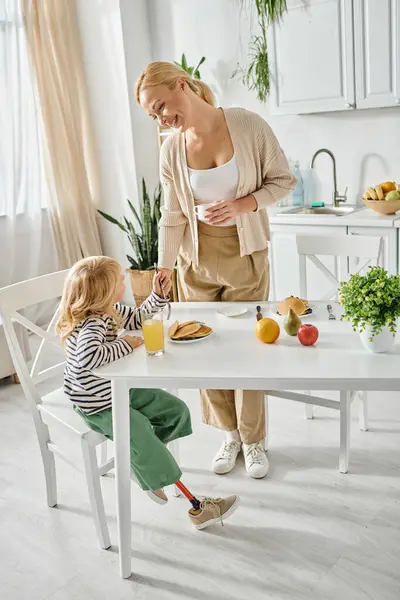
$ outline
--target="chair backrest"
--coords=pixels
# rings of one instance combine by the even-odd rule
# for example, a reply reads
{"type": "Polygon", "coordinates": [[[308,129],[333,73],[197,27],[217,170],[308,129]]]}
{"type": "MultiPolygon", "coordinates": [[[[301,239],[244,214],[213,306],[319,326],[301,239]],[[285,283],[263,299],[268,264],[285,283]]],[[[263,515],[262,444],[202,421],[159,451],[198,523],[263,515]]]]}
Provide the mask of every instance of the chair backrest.
{"type": "Polygon", "coordinates": [[[383,249],[383,238],[366,236],[350,235],[338,236],[298,235],[296,238],[297,250],[299,258],[300,290],[301,297],[307,298],[307,259],[311,261],[323,274],[333,286],[320,300],[328,300],[337,295],[337,290],[340,284],[340,280],[346,280],[349,274],[349,258],[365,260],[355,272],[360,272],[373,261],[379,262],[383,249]],[[316,256],[335,256],[335,274],[316,256]]]}
{"type": "Polygon", "coordinates": [[[36,409],[36,405],[41,403],[41,396],[36,386],[40,383],[64,371],[65,360],[41,371],[44,347],[47,343],[61,348],[58,336],[54,333],[54,327],[58,314],[58,307],[47,328],[43,329],[25,317],[20,311],[39,303],[60,298],[68,269],[11,285],[0,290],[0,315],[13,363],[26,397],[30,403],[32,410],[36,409]],[[41,338],[39,348],[34,358],[31,368],[29,368],[15,330],[15,323],[18,323],[41,338]]]}

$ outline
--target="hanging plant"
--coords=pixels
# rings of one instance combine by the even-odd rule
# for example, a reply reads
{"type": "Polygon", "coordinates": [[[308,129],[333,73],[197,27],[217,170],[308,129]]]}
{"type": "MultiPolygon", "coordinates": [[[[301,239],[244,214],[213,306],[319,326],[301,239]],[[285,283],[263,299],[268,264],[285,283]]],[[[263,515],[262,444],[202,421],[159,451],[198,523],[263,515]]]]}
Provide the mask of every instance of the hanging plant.
{"type": "Polygon", "coordinates": [[[257,19],[260,30],[260,34],[251,36],[249,47],[249,61],[245,68],[240,67],[235,71],[234,76],[240,75],[244,83],[250,91],[256,91],[258,100],[265,103],[270,92],[270,76],[268,56],[267,33],[268,28],[271,24],[279,22],[287,10],[287,0],[239,0],[243,8],[247,2],[255,5],[257,13],[257,19]]]}

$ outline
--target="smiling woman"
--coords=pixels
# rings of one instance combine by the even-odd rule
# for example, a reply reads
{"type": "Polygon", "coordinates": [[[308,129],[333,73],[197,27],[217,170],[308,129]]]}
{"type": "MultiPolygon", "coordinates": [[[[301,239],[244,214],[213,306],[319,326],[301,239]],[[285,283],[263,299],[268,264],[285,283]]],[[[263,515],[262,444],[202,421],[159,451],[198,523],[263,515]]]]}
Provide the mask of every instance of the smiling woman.
{"type": "MultiPolygon", "coordinates": [[[[210,88],[202,81],[196,80],[178,66],[163,61],[149,64],[137,79],[136,99],[149,116],[164,126],[173,127],[177,133],[168,137],[161,147],[160,168],[165,202],[160,223],[159,262],[165,275],[170,276],[177,259],[180,301],[265,301],[269,292],[269,269],[267,249],[269,237],[269,226],[266,208],[288,194],[295,186],[296,180],[291,174],[287,161],[271,128],[259,115],[240,108],[217,108],[210,88]]],[[[227,438],[213,461],[213,471],[219,474],[227,473],[233,468],[242,445],[248,474],[256,478],[265,477],[268,471],[268,463],[264,448],[265,428],[264,398],[262,392],[202,390],[203,422],[227,432],[227,438]]]]}

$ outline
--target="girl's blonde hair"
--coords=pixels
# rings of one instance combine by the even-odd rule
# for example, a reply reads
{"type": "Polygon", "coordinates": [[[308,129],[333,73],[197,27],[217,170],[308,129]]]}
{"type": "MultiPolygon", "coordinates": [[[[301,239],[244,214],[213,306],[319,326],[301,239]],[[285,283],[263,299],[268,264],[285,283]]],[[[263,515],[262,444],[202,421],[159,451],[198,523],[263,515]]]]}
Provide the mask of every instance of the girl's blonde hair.
{"type": "Polygon", "coordinates": [[[195,79],[180,67],[173,63],[160,61],[150,63],[143,71],[138,78],[136,82],[135,90],[136,100],[140,106],[140,94],[143,89],[160,85],[164,85],[172,90],[176,85],[178,80],[184,80],[190,89],[195,93],[203,100],[214,107],[216,103],[215,97],[209,86],[201,80],[195,79]]]}
{"type": "Polygon", "coordinates": [[[65,282],[59,309],[59,318],[55,328],[60,337],[63,344],[79,322],[90,316],[100,316],[106,313],[113,317],[116,330],[120,321],[118,313],[113,309],[109,309],[114,305],[115,292],[120,280],[121,272],[121,265],[111,258],[102,256],[95,256],[81,259],[73,266],[68,274],[65,282]]]}

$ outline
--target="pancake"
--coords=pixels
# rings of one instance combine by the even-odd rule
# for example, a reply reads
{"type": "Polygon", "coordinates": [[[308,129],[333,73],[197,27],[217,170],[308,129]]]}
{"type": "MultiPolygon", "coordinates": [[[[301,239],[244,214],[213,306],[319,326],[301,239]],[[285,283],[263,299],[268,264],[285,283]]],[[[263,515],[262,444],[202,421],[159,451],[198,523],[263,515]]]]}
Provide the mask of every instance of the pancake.
{"type": "Polygon", "coordinates": [[[168,330],[168,337],[172,339],[178,329],[179,325],[179,323],[178,321],[174,321],[176,322],[172,323],[168,330]]]}
{"type": "Polygon", "coordinates": [[[200,330],[202,326],[198,323],[194,323],[186,323],[179,327],[178,329],[172,337],[172,339],[178,339],[187,338],[191,336],[200,330]]]}
{"type": "Polygon", "coordinates": [[[209,327],[205,325],[204,325],[200,327],[200,329],[193,334],[187,337],[186,339],[195,339],[199,338],[206,337],[211,334],[213,330],[209,327]]]}

